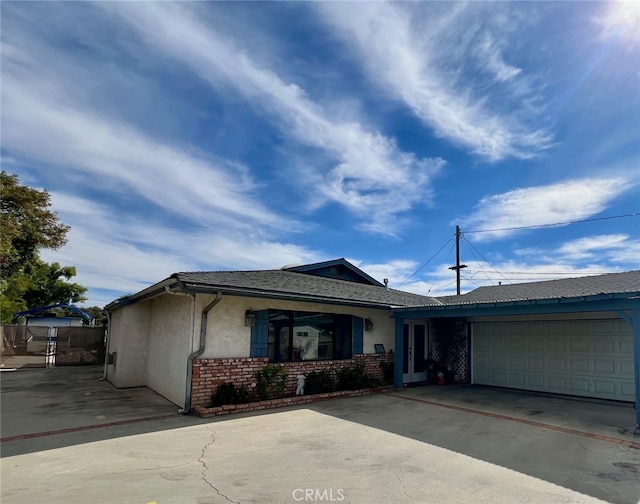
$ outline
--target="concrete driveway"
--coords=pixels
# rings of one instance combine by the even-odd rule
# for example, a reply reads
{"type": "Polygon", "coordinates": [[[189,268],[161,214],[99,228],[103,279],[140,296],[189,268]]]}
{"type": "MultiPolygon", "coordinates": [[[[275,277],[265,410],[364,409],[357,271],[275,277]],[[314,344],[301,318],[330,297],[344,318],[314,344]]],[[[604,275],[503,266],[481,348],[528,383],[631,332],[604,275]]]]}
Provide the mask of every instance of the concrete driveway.
{"type": "Polygon", "coordinates": [[[304,407],[202,420],[192,417],[159,415],[124,419],[64,433],[8,440],[3,432],[1,501],[15,503],[47,502],[82,503],[278,503],[311,502],[394,503],[579,503],[606,502],[636,504],[640,497],[640,444],[626,429],[633,425],[633,408],[605,403],[568,400],[496,390],[458,387],[423,387],[394,393],[333,400],[304,407]]]}
{"type": "Polygon", "coordinates": [[[1,410],[0,423],[0,434],[3,439],[12,437],[64,430],[76,430],[81,427],[95,426],[137,419],[177,415],[178,407],[152,391],[145,387],[118,390],[107,381],[100,381],[104,370],[101,366],[66,366],[35,370],[3,371],[0,375],[1,392],[0,401],[1,410]]]}

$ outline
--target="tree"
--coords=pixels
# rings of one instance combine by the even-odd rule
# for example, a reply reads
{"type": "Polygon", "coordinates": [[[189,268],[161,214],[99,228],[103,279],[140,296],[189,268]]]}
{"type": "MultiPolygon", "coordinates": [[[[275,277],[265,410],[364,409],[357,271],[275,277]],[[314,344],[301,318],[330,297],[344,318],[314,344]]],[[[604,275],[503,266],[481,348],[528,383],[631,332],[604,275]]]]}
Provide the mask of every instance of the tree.
{"type": "Polygon", "coordinates": [[[63,267],[56,263],[49,264],[39,261],[31,270],[31,281],[23,296],[23,298],[29,308],[39,306],[61,303],[75,303],[84,301],[87,298],[83,295],[87,290],[87,288],[76,283],[72,283],[66,282],[76,275],[76,269],[72,266],[63,267]]]}
{"type": "Polygon", "coordinates": [[[0,236],[0,262],[2,269],[3,277],[8,276],[17,271],[25,268],[38,258],[40,249],[58,249],[67,243],[66,235],[70,228],[60,222],[56,213],[50,210],[50,194],[46,191],[41,191],[20,185],[18,176],[2,171],[0,175],[0,228],[2,232],[0,236]]]}
{"type": "Polygon", "coordinates": [[[14,312],[47,304],[62,302],[78,302],[85,299],[83,295],[87,289],[79,284],[67,282],[77,273],[73,266],[61,266],[56,263],[48,264],[40,259],[39,254],[42,249],[57,249],[66,244],[66,236],[70,228],[60,222],[56,213],[51,210],[50,196],[48,192],[30,188],[20,184],[18,176],[1,171],[0,178],[0,314],[2,322],[8,322],[14,312]]]}
{"type": "Polygon", "coordinates": [[[90,307],[80,307],[81,310],[90,315],[94,317],[96,327],[101,326],[106,326],[107,322],[107,316],[106,311],[102,308],[98,306],[92,306],[90,307]]]}

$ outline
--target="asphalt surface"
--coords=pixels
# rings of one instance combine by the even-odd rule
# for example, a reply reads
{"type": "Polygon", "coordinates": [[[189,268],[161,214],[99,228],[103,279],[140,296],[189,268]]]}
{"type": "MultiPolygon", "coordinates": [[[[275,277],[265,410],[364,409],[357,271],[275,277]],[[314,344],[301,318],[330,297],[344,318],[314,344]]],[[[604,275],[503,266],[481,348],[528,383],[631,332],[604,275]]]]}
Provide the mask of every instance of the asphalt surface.
{"type": "MultiPolygon", "coordinates": [[[[332,400],[308,406],[255,414],[228,416],[206,420],[174,414],[176,408],[147,389],[134,389],[152,404],[136,409],[136,414],[114,408],[110,414],[99,399],[76,405],[91,423],[71,426],[69,432],[54,434],[48,427],[55,419],[57,407],[63,413],[73,408],[60,403],[88,398],[80,385],[62,390],[39,427],[31,422],[22,429],[35,437],[22,437],[9,407],[21,388],[13,382],[7,397],[2,373],[2,502],[19,504],[36,502],[59,503],[276,503],[315,502],[388,503],[581,503],[604,502],[636,504],[640,498],[640,449],[632,446],[639,440],[627,431],[633,427],[634,411],[627,405],[560,399],[488,389],[423,387],[395,393],[332,400]],[[4,424],[11,426],[11,437],[5,436],[4,424]]],[[[134,390],[103,389],[113,402],[118,393],[129,396],[134,390]]],[[[32,408],[44,398],[31,390],[32,408]]],[[[92,380],[84,380],[92,395],[99,395],[92,380]]],[[[29,407],[13,412],[22,416],[29,407]]],[[[35,423],[38,414],[28,416],[35,423]]]]}

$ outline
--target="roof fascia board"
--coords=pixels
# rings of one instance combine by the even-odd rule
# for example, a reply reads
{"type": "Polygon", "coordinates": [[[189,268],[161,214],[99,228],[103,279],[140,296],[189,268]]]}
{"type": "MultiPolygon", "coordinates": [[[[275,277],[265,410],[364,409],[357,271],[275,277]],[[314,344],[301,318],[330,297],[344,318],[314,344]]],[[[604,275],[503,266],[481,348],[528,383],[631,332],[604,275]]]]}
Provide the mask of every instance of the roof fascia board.
{"type": "Polygon", "coordinates": [[[601,311],[614,311],[631,309],[640,303],[640,298],[625,298],[593,299],[586,298],[572,301],[560,300],[556,302],[537,302],[533,301],[525,302],[480,303],[471,305],[448,305],[433,307],[397,308],[393,309],[393,318],[423,317],[427,318],[444,317],[518,315],[541,314],[574,313],[601,311]]]}

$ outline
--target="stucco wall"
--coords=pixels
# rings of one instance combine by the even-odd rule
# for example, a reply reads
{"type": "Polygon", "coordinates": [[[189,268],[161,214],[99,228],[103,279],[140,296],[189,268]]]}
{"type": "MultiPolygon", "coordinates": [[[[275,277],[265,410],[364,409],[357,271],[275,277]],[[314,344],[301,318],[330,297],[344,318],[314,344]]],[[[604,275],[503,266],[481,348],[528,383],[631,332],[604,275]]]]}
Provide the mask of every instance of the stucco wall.
{"type": "Polygon", "coordinates": [[[188,355],[191,353],[190,344],[191,297],[175,296],[166,294],[155,298],[151,302],[148,355],[147,362],[147,386],[180,406],[184,406],[188,355]]]}
{"type": "MultiPolygon", "coordinates": [[[[246,357],[250,355],[250,340],[251,328],[244,325],[245,311],[250,309],[255,311],[269,309],[278,309],[353,315],[359,317],[372,319],[373,325],[373,330],[364,332],[364,343],[363,354],[374,353],[374,344],[383,343],[386,351],[394,348],[394,324],[390,311],[326,304],[239,297],[235,296],[223,296],[222,300],[209,312],[207,327],[207,342],[202,358],[223,358],[246,357]]],[[[213,300],[216,296],[198,294],[196,300],[196,335],[200,330],[200,315],[204,307],[213,300]]]]}
{"type": "Polygon", "coordinates": [[[133,304],[119,309],[112,313],[109,331],[109,353],[117,352],[115,365],[109,365],[107,369],[107,379],[117,387],[126,387],[143,386],[147,384],[147,366],[149,330],[150,326],[151,301],[133,304]]]}

